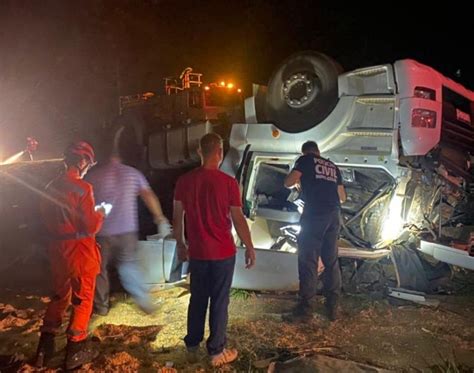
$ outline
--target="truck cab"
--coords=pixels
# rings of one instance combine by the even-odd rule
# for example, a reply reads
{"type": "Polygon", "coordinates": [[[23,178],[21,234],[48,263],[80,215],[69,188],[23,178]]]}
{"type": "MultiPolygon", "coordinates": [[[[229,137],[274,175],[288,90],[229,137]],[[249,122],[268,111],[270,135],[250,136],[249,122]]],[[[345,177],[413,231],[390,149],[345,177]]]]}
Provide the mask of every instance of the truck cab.
{"type": "MultiPolygon", "coordinates": [[[[246,123],[235,124],[232,129],[229,151],[222,168],[238,179],[242,189],[243,204],[258,253],[256,273],[268,266],[275,266],[276,271],[266,271],[266,286],[282,286],[297,283],[296,260],[287,258],[297,251],[296,239],[302,207],[294,191],[284,189],[283,181],[300,155],[300,148],[305,141],[313,140],[318,143],[322,155],[337,164],[341,171],[348,198],[342,206],[342,225],[339,256],[358,258],[372,258],[386,256],[396,242],[407,241],[414,242],[418,249],[448,263],[474,269],[474,257],[468,247],[456,244],[468,241],[474,225],[472,188],[473,182],[472,156],[474,152],[474,129],[472,122],[474,111],[474,93],[429,67],[412,60],[401,60],[394,63],[364,68],[341,74],[337,70],[337,65],[328,63],[327,56],[298,54],[284,62],[271,78],[268,88],[261,88],[245,102],[246,123]],[[327,101],[337,91],[324,118],[317,120],[317,99],[327,101]],[[259,260],[259,254],[268,257],[268,251],[282,261],[259,260]],[[280,269],[290,260],[295,265],[283,274],[280,269]]],[[[242,274],[240,283],[237,269],[238,287],[247,287],[256,281],[262,286],[262,281],[242,274]]]]}

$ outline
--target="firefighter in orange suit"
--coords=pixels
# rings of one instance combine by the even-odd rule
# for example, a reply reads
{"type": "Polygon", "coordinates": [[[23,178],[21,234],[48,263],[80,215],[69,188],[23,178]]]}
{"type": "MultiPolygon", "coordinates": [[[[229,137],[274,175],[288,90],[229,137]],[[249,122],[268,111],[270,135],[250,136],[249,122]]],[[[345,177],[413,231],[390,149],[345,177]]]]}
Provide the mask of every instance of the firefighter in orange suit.
{"type": "Polygon", "coordinates": [[[54,354],[54,338],[61,327],[65,311],[72,304],[72,310],[69,325],[67,330],[66,369],[74,369],[94,359],[99,353],[86,341],[88,326],[92,310],[95,288],[95,279],[100,270],[100,256],[95,237],[101,227],[105,214],[103,207],[96,210],[92,186],[81,179],[96,162],[93,148],[86,142],[80,141],[71,144],[65,151],[64,156],[66,171],[55,179],[47,186],[46,195],[42,200],[40,206],[41,214],[49,235],[48,248],[53,279],[54,294],[45,314],[36,358],[36,366],[43,366],[54,354]]]}

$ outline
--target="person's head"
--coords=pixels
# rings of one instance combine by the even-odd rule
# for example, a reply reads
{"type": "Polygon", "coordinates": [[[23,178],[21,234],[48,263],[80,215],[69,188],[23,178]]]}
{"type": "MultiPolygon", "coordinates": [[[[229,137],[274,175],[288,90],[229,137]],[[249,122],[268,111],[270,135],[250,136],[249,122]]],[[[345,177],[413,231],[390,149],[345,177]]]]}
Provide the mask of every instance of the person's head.
{"type": "Polygon", "coordinates": [[[313,141],[308,141],[304,143],[301,148],[301,152],[305,155],[310,154],[320,155],[320,152],[317,143],[313,141]]]}
{"type": "Polygon", "coordinates": [[[223,157],[223,142],[221,137],[217,134],[213,133],[205,134],[200,140],[199,147],[199,153],[201,157],[203,163],[210,163],[219,165],[222,161],[223,157]]]}
{"type": "MultiPolygon", "coordinates": [[[[121,143],[125,140],[125,135],[124,137],[123,133],[125,130],[125,125],[123,125],[119,127],[119,128],[114,134],[112,141],[108,141],[104,153],[106,156],[108,160],[121,160],[121,156],[120,151],[121,147],[121,143]]],[[[131,140],[129,139],[127,138],[127,140],[131,140]]]]}
{"type": "Polygon", "coordinates": [[[68,169],[71,168],[75,168],[78,170],[81,177],[84,177],[87,172],[90,168],[96,164],[95,158],[95,154],[92,146],[88,143],[84,141],[77,141],[68,145],[64,152],[64,161],[68,169]]]}

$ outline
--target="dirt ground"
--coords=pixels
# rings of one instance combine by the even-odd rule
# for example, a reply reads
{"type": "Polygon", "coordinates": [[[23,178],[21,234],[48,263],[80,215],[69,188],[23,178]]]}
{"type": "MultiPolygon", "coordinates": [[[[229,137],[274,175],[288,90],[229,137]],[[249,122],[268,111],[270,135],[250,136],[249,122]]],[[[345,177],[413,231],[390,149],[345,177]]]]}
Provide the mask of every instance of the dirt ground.
{"type": "MultiPolygon", "coordinates": [[[[474,294],[437,296],[441,304],[435,309],[412,304],[392,305],[386,297],[363,294],[346,294],[342,301],[342,319],[330,324],[322,314],[323,309],[322,300],[317,304],[314,320],[310,323],[290,324],[283,322],[281,316],[295,305],[295,294],[259,294],[236,291],[231,298],[229,328],[229,345],[238,348],[240,355],[238,361],[219,371],[266,372],[266,368],[258,368],[259,361],[270,356],[279,356],[281,360],[303,355],[314,356],[322,354],[396,371],[474,371],[474,324],[471,319],[474,312],[474,294]]],[[[105,317],[94,318],[91,324],[91,330],[101,354],[95,362],[81,368],[79,372],[156,372],[169,361],[180,372],[211,372],[204,349],[200,352],[200,362],[188,365],[182,339],[186,328],[186,310],[190,294],[184,285],[152,294],[164,303],[157,315],[146,316],[135,307],[132,301],[121,294],[115,295],[111,312],[105,317]]],[[[48,298],[42,295],[16,289],[2,289],[0,295],[0,366],[6,366],[5,360],[15,353],[19,363],[1,371],[36,371],[24,362],[33,356],[38,338],[38,331],[48,298]]],[[[59,372],[64,353],[65,337],[58,339],[59,352],[45,372],[59,372]]]]}

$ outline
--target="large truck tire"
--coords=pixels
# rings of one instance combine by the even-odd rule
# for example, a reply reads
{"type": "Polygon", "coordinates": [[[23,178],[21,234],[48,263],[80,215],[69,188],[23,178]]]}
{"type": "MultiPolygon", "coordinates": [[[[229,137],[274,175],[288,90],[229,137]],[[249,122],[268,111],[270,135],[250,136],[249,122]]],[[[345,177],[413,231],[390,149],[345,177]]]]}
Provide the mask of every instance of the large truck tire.
{"type": "Polygon", "coordinates": [[[316,126],[330,114],[338,102],[338,77],[342,70],[339,64],[331,58],[321,53],[307,51],[294,54],[285,60],[272,75],[269,81],[266,99],[265,115],[266,120],[285,132],[296,133],[307,130],[316,126]]]}

